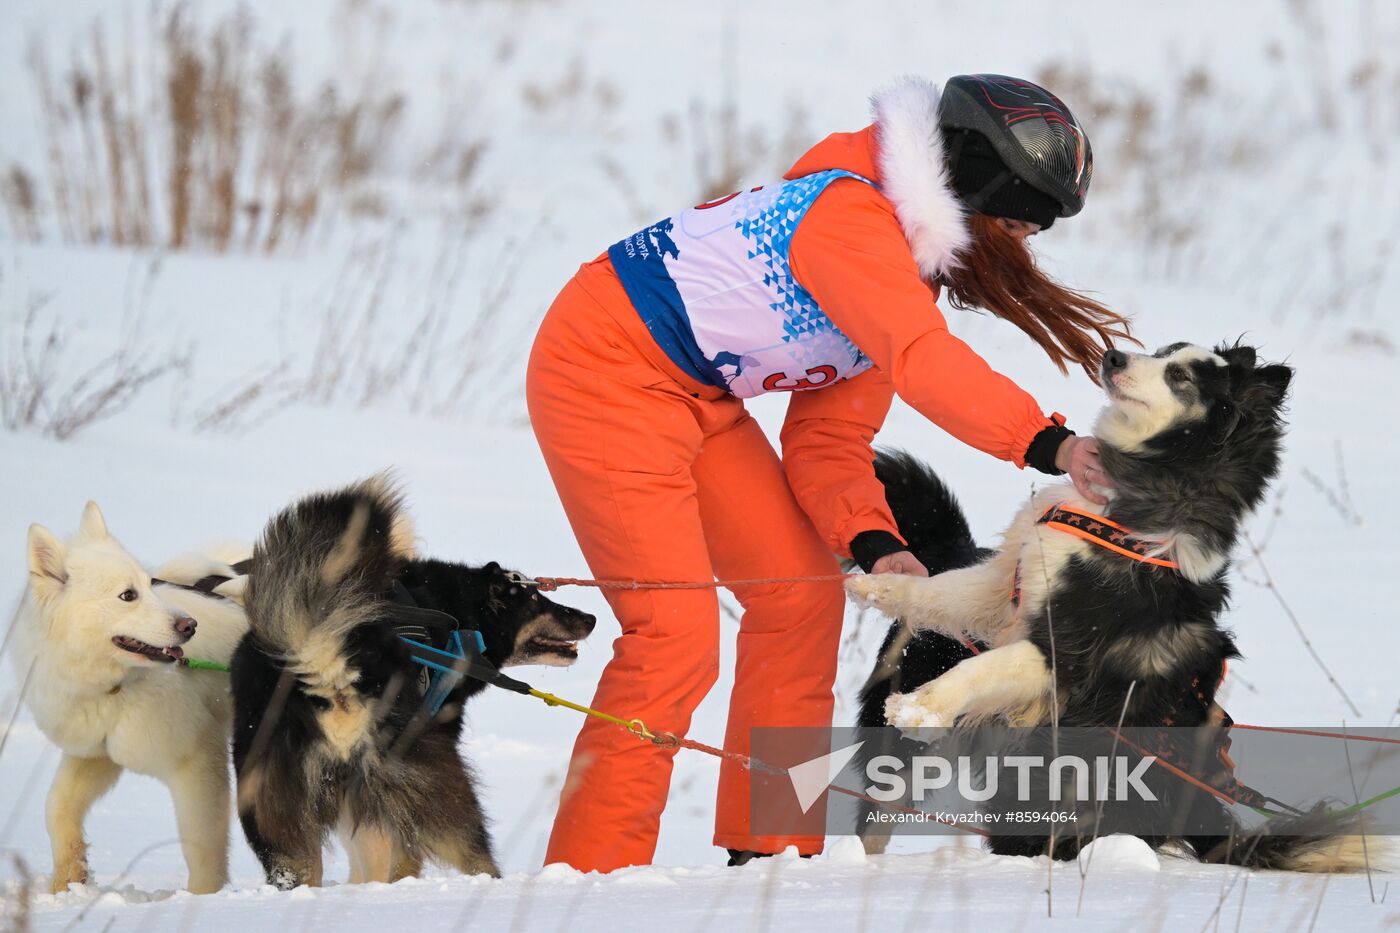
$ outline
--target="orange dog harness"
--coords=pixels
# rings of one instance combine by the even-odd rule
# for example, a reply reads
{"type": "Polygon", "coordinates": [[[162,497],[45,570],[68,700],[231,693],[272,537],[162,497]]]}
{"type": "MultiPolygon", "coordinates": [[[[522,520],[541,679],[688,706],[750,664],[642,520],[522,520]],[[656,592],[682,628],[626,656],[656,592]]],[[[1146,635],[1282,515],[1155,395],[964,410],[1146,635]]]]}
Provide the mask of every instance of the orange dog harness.
{"type": "MultiPolygon", "coordinates": [[[[1173,561],[1149,555],[1154,543],[1103,516],[1056,504],[1042,514],[1037,523],[1072,535],[1136,561],[1170,569],[1179,569],[1179,564],[1173,561]]],[[[1019,561],[1015,569],[1010,597],[1012,604],[1019,607],[1021,596],[1021,569],[1019,561]]]]}

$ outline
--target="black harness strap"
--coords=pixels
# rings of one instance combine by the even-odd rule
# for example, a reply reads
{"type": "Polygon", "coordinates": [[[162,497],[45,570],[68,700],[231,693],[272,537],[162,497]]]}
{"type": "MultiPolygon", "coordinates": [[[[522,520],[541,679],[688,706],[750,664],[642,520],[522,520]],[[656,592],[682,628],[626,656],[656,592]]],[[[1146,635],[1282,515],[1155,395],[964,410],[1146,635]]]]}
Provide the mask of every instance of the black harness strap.
{"type": "MultiPolygon", "coordinates": [[[[411,593],[400,581],[395,580],[384,607],[384,616],[408,649],[411,660],[428,671],[457,678],[466,677],[518,693],[529,693],[529,686],[504,674],[484,657],[484,645],[475,631],[465,628],[452,614],[418,606],[411,593]]],[[[425,691],[429,695],[438,692],[430,682],[425,691]]],[[[435,701],[440,705],[441,697],[434,697],[435,701]]],[[[437,677],[431,677],[429,681],[436,683],[437,677]]]]}
{"type": "Polygon", "coordinates": [[[448,613],[418,606],[404,585],[396,579],[388,596],[389,601],[384,607],[384,615],[390,622],[398,635],[441,648],[447,646],[451,633],[462,628],[457,619],[448,613]]]}
{"type": "Polygon", "coordinates": [[[221,574],[211,574],[197,580],[192,584],[185,584],[153,577],[151,581],[152,585],[163,585],[198,592],[217,599],[228,599],[225,595],[215,592],[216,588],[237,577],[250,573],[253,561],[249,558],[229,566],[234,572],[234,577],[221,574]]]}

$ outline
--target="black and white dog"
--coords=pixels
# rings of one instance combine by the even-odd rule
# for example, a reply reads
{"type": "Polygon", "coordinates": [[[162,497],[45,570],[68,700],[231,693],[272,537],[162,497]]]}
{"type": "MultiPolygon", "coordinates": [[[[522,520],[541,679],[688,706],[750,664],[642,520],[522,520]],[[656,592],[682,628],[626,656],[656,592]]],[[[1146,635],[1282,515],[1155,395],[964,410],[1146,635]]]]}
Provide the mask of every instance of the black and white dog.
{"type": "Polygon", "coordinates": [[[337,492],[307,497],[273,518],[257,545],[245,597],[251,629],[231,661],[234,708],[233,748],[239,817],[271,883],[284,888],[321,882],[322,848],[331,829],[336,827],[351,857],[351,881],[389,881],[418,873],[424,861],[435,860],[467,873],[499,874],[471,773],[458,753],[462,704],[486,685],[468,677],[434,714],[424,703],[417,669],[395,625],[402,601],[480,633],[486,660],[496,667],[520,664],[570,665],[577,657],[577,641],[592,633],[594,617],[548,600],[493,563],[480,568],[413,557],[413,535],[398,493],[380,477],[337,492]]]}
{"type": "MultiPolygon", "coordinates": [[[[1238,652],[1218,619],[1228,603],[1228,558],[1246,517],[1259,504],[1278,469],[1283,406],[1293,371],[1283,364],[1259,365],[1253,348],[1235,345],[1211,350],[1175,343],[1150,356],[1108,351],[1100,371],[1109,402],[1095,426],[1105,468],[1117,483],[1097,532],[1112,528],[1116,547],[1099,547],[1085,536],[1056,530],[1044,521],[1056,507],[1092,514],[1099,510],[1065,482],[1043,488],[1020,510],[996,551],[976,547],[956,500],[934,473],[907,455],[881,454],[875,465],[902,533],[931,575],[928,579],[886,574],[854,577],[846,585],[857,601],[896,618],[862,697],[861,726],[940,727],[995,720],[1017,726],[1047,725],[1055,715],[1060,726],[1199,726],[1208,724],[1224,663],[1238,652]]],[[[1186,840],[1200,859],[1297,870],[1336,871],[1363,867],[1362,847],[1321,817],[1307,816],[1276,825],[1275,833],[1193,837],[1186,840]]],[[[994,852],[1043,855],[1047,837],[1003,836],[992,839],[994,852]]],[[[1071,837],[1055,843],[1055,857],[1074,857],[1080,843],[1071,837]]],[[[1220,806],[1209,796],[1191,806],[1220,806]]],[[[1172,841],[1167,836],[1147,839],[1153,846],[1172,841]]]]}

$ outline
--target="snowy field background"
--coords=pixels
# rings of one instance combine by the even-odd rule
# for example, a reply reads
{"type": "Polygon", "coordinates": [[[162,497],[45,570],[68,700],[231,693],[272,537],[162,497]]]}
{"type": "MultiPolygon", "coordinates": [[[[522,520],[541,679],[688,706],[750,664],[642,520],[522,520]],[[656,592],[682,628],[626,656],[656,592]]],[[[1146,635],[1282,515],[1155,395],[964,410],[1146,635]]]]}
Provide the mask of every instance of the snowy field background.
{"type": "MultiPolygon", "coordinates": [[[[276,52],[291,68],[282,98],[305,103],[336,87],[336,121],[296,125],[305,160],[282,153],[302,223],[271,234],[273,208],[255,158],[272,96],[266,68],[236,76],[250,98],[231,234],[211,222],[173,249],[166,179],[174,149],[163,102],[169,8],[131,2],[11,0],[0,13],[0,384],[13,400],[36,370],[51,387],[29,420],[7,402],[0,438],[0,596],[17,601],[25,578],[24,529],[35,520],[67,535],[92,497],[123,544],[151,563],[201,542],[255,536],[267,516],[299,495],[394,466],[406,484],[427,553],[551,575],[586,575],[525,419],[521,383],[532,327],[573,269],[640,225],[719,193],[770,180],[825,133],[865,125],[867,93],[900,75],[995,71],[1043,78],[1088,125],[1098,164],[1087,211],[1033,242],[1060,276],[1132,314],[1145,344],[1247,339],[1298,368],[1284,474],[1250,534],[1263,556],[1241,553],[1232,624],[1247,658],[1231,667],[1225,704],[1241,723],[1393,726],[1400,698],[1394,581],[1400,508],[1393,490],[1400,369],[1393,297],[1400,286],[1400,9],[1383,2],[1108,3],[590,3],[583,0],[368,0],[189,4],[180,16],[196,49],[242,8],[251,62],[276,52]],[[49,122],[92,74],[96,34],[127,100],[162,102],[134,113],[131,134],[149,157],[151,234],[143,241],[72,187],[65,214],[56,179],[100,179],[111,155],[102,138],[49,122]],[[1286,603],[1347,694],[1332,688],[1287,617],[1286,603]],[[37,75],[47,73],[61,106],[45,109],[37,75]],[[114,373],[131,391],[100,397],[114,373]]],[[[779,859],[727,871],[709,842],[716,764],[681,754],[654,867],[590,877],[539,866],[576,719],[512,695],[490,694],[471,705],[466,752],[479,769],[505,880],[466,879],[439,873],[393,885],[274,893],[235,830],[232,889],[203,899],[176,892],[184,876],[167,795],[154,780],[127,775],[89,820],[94,886],[27,901],[35,929],[470,929],[939,928],[1364,929],[1400,927],[1400,905],[1387,877],[1322,879],[1163,862],[1157,871],[1109,853],[1089,870],[988,856],[957,840],[904,840],[871,860],[846,838],[815,862],[779,859]]],[[[43,796],[59,756],[20,710],[0,753],[0,843],[7,923],[17,916],[23,870],[47,890],[43,796]]],[[[880,440],[938,463],[988,542],[1038,480],[959,446],[898,403],[880,440]]],[[[1086,378],[1060,376],[1017,330],[985,316],[950,311],[952,329],[1083,431],[1100,402],[1086,378]]],[[[596,594],[568,591],[565,600],[599,614],[601,626],[572,670],[529,670],[531,683],[579,701],[589,698],[617,626],[596,594]]],[[[847,723],[884,623],[851,613],[843,646],[837,717],[847,723]]],[[[721,737],[728,679],[723,675],[692,728],[702,742],[721,737]]],[[[19,687],[8,661],[0,666],[0,724],[12,721],[19,687]]],[[[784,400],[769,397],[751,406],[776,437],[784,400]]],[[[337,852],[326,877],[346,876],[337,852]]]]}

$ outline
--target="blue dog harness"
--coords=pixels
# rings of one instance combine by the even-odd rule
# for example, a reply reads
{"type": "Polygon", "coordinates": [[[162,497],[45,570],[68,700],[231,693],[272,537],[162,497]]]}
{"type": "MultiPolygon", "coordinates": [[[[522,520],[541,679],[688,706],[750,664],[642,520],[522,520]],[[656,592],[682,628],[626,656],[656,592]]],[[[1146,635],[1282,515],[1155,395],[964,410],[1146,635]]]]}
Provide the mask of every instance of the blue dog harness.
{"type": "Polygon", "coordinates": [[[470,664],[472,659],[481,657],[485,650],[484,641],[479,632],[460,629],[450,632],[446,651],[400,634],[400,640],[409,646],[411,659],[429,672],[429,683],[422,699],[428,715],[437,715],[448,695],[462,683],[467,676],[465,666],[470,664]],[[469,654],[463,641],[463,634],[467,635],[473,654],[469,654]]]}
{"type": "Polygon", "coordinates": [[[528,685],[504,674],[484,657],[485,645],[480,632],[467,629],[455,629],[448,635],[448,646],[445,650],[400,634],[399,638],[410,648],[410,659],[431,673],[423,701],[429,715],[436,715],[449,695],[468,678],[523,694],[531,692],[528,685]]]}
{"type": "Polygon", "coordinates": [[[530,686],[501,673],[485,656],[486,645],[480,632],[462,627],[455,617],[442,611],[417,606],[405,587],[396,581],[386,612],[400,640],[408,647],[411,660],[422,667],[429,680],[423,688],[425,709],[430,716],[437,714],[450,694],[468,678],[516,692],[529,694],[530,686]]]}

